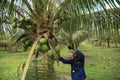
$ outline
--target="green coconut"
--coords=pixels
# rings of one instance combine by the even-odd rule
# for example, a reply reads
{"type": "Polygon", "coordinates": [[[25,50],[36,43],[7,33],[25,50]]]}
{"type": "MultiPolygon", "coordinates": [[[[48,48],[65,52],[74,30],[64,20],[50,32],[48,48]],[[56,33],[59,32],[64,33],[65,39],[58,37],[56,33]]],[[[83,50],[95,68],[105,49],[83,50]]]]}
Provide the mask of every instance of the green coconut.
{"type": "Polygon", "coordinates": [[[47,44],[47,39],[46,38],[42,38],[39,40],[40,44],[47,44]]]}
{"type": "Polygon", "coordinates": [[[25,21],[25,18],[20,18],[20,21],[23,22],[25,21]]]}
{"type": "Polygon", "coordinates": [[[31,20],[32,19],[27,19],[26,17],[25,22],[29,23],[31,20]]]}
{"type": "Polygon", "coordinates": [[[29,25],[28,24],[27,29],[31,29],[32,27],[33,26],[29,25]]]}
{"type": "Polygon", "coordinates": [[[14,16],[12,19],[12,22],[16,22],[17,20],[16,16],[15,18],[14,16]]]}
{"type": "Polygon", "coordinates": [[[55,48],[56,52],[59,53],[60,51],[60,45],[57,45],[55,48]]]}
{"type": "Polygon", "coordinates": [[[49,49],[48,45],[44,44],[41,46],[41,51],[43,52],[47,52],[49,49]]]}
{"type": "Polygon", "coordinates": [[[22,26],[22,23],[18,23],[17,26],[19,28],[23,27],[22,26]]]}
{"type": "Polygon", "coordinates": [[[57,45],[55,48],[57,55],[60,56],[60,45],[57,45]]]}
{"type": "Polygon", "coordinates": [[[50,50],[47,51],[48,56],[52,56],[52,51],[50,50]]]}
{"type": "Polygon", "coordinates": [[[12,22],[12,28],[14,28],[12,29],[17,28],[17,24],[14,22],[13,24],[12,22]]]}
{"type": "Polygon", "coordinates": [[[35,49],[37,51],[41,51],[41,46],[38,44],[35,49]]]}

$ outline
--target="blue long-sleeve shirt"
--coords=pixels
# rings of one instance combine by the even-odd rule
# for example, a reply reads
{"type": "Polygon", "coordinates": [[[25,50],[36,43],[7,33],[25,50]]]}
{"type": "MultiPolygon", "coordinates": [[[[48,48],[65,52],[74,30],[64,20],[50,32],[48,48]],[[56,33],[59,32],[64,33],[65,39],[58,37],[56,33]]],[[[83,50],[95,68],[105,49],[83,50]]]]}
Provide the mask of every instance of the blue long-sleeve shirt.
{"type": "Polygon", "coordinates": [[[61,57],[59,60],[66,64],[71,64],[71,76],[72,80],[84,80],[86,77],[84,67],[84,55],[78,50],[77,49],[76,54],[79,56],[75,59],[71,59],[67,60],[61,57]]]}

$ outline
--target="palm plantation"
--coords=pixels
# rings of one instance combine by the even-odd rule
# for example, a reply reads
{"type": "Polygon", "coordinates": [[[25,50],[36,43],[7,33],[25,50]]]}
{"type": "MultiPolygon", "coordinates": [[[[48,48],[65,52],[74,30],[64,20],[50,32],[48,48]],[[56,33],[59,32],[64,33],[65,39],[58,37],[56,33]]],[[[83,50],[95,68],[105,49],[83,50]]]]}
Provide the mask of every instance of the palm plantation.
{"type": "Polygon", "coordinates": [[[10,0],[12,1],[7,0],[3,0],[0,2],[1,4],[1,11],[2,11],[0,15],[1,19],[0,23],[2,24],[4,23],[8,24],[12,26],[12,34],[13,36],[9,46],[13,46],[17,44],[20,41],[23,45],[24,50],[30,49],[29,54],[27,60],[24,64],[25,64],[23,67],[24,69],[22,73],[19,78],[21,80],[26,80],[24,79],[33,80],[31,79],[37,80],[41,79],[46,80],[50,78],[53,80],[55,78],[53,65],[55,60],[58,62],[59,50],[62,44],[68,46],[66,45],[71,45],[75,48],[77,48],[78,47],[80,42],[84,41],[89,35],[87,34],[92,34],[92,32],[94,32],[96,36],[102,38],[105,34],[109,44],[109,39],[108,39],[113,31],[115,36],[120,35],[119,30],[119,15],[118,13],[114,11],[114,9],[119,10],[118,6],[120,2],[119,0],[103,1],[105,0],[89,0],[91,1],[85,0],[18,0],[10,0]],[[44,44],[44,42],[48,49],[42,51],[40,46],[39,45],[40,43],[40,45],[44,44]],[[32,76],[29,74],[32,70],[34,72],[32,72],[34,76],[32,76]],[[59,46],[58,51],[55,48],[59,46]],[[44,41],[39,41],[44,38],[44,41]],[[42,74],[44,75],[42,76],[38,76],[42,74]],[[109,9],[107,9],[108,7],[109,5],[109,9]],[[6,12],[6,14],[2,13],[6,12]],[[37,68],[41,68],[40,70],[37,68]],[[26,43],[27,46],[25,46],[26,43]],[[43,72],[38,72],[41,71],[43,72]]]}

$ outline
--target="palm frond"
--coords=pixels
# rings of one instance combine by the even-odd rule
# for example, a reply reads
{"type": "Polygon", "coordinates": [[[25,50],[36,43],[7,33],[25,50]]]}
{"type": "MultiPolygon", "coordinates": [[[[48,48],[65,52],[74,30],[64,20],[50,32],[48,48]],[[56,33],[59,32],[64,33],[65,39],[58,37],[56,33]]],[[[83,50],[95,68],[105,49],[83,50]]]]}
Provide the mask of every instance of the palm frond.
{"type": "Polygon", "coordinates": [[[67,0],[63,2],[55,9],[57,10],[53,11],[53,15],[51,17],[50,22],[48,26],[51,27],[52,27],[52,25],[57,18],[58,18],[60,14],[66,7],[68,5],[72,2],[67,0]]]}
{"type": "Polygon", "coordinates": [[[36,18],[37,18],[37,16],[31,6],[29,2],[27,1],[29,0],[22,0],[23,2],[27,7],[30,11],[31,14],[36,18]]]}
{"type": "Polygon", "coordinates": [[[60,43],[66,45],[71,45],[75,48],[78,48],[79,44],[88,38],[88,32],[83,30],[79,30],[74,32],[75,33],[70,33],[66,31],[66,29],[62,30],[60,31],[62,32],[60,32],[58,37],[57,37],[60,43]]]}
{"type": "Polygon", "coordinates": [[[38,36],[35,40],[32,46],[27,59],[23,72],[22,77],[21,75],[21,80],[25,80],[26,75],[29,67],[30,65],[31,59],[34,52],[36,46],[38,42],[41,37],[42,36],[38,36]]]}
{"type": "Polygon", "coordinates": [[[11,38],[9,46],[15,46],[17,42],[18,43],[22,38],[26,37],[25,31],[24,30],[20,30],[16,33],[15,34],[12,38],[11,38]]]}

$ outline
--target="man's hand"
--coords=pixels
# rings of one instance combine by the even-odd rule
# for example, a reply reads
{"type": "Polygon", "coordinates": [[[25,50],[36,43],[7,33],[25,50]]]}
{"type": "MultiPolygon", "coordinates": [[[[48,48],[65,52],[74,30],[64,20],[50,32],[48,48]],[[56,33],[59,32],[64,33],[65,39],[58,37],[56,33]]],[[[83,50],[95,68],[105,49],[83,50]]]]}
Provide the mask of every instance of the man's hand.
{"type": "Polygon", "coordinates": [[[74,55],[76,52],[76,50],[70,50],[74,55]]]}

